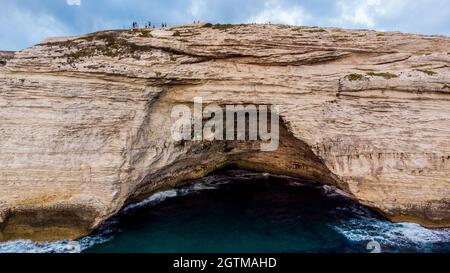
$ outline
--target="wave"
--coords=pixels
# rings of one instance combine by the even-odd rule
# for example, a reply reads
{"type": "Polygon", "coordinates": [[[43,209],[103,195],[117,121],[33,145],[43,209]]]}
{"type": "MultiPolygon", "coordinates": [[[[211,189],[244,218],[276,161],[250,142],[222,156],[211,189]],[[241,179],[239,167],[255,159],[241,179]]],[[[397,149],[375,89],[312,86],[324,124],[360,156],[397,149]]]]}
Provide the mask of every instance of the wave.
{"type": "MultiPolygon", "coordinates": [[[[51,242],[34,242],[30,240],[17,240],[0,243],[0,253],[79,253],[93,246],[107,242],[113,239],[114,235],[117,231],[116,225],[118,221],[117,216],[107,221],[92,235],[86,236],[78,240],[72,241],[67,240],[51,242]]],[[[228,176],[217,175],[205,177],[197,181],[184,187],[156,193],[140,202],[133,204],[127,206],[119,212],[119,215],[133,212],[138,209],[151,207],[163,202],[168,199],[183,196],[205,190],[214,190],[225,184],[231,183],[228,176]]],[[[243,179],[239,177],[235,179],[243,179]]]]}
{"type": "Polygon", "coordinates": [[[331,227],[352,242],[365,243],[372,241],[376,241],[389,252],[436,252],[447,251],[450,244],[450,229],[429,229],[414,223],[394,223],[371,216],[364,208],[347,207],[345,208],[338,208],[342,210],[350,210],[354,218],[343,220],[339,223],[331,227]]]}

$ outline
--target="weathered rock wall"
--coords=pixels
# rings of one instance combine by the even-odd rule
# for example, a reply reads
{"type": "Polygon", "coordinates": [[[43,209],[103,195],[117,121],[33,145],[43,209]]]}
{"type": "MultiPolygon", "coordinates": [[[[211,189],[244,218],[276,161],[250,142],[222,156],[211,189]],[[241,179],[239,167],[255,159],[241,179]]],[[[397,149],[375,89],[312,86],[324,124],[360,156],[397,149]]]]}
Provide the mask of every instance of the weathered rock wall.
{"type": "Polygon", "coordinates": [[[188,179],[196,178],[229,164],[245,168],[305,177],[338,187],[365,204],[380,211],[392,220],[417,222],[429,226],[450,226],[450,38],[396,33],[266,25],[191,25],[162,30],[108,31],[83,36],[53,39],[17,53],[0,71],[0,239],[29,238],[40,240],[75,238],[88,233],[127,204],[141,199],[153,192],[177,185],[188,179]],[[170,111],[176,103],[190,103],[199,95],[205,103],[230,104],[278,104],[282,123],[280,148],[273,152],[261,152],[256,142],[174,142],[170,136],[170,111]]]}

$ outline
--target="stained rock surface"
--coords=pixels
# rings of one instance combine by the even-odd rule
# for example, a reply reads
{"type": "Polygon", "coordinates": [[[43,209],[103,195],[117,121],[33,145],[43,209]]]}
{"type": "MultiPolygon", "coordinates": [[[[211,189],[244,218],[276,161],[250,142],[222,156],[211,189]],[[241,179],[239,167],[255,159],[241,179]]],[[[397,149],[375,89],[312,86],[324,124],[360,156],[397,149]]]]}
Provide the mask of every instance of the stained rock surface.
{"type": "Polygon", "coordinates": [[[171,28],[105,31],[76,37],[53,38],[14,54],[0,54],[0,145],[0,240],[27,238],[40,241],[77,238],[89,233],[127,204],[141,200],[154,192],[173,187],[231,164],[241,168],[308,178],[340,189],[366,205],[376,209],[393,221],[410,221],[433,227],[450,226],[450,37],[329,28],[295,27],[276,25],[203,25],[197,24],[171,28]],[[194,97],[202,97],[204,103],[233,104],[278,105],[281,122],[280,148],[272,152],[262,152],[256,142],[224,141],[176,142],[170,136],[172,106],[179,104],[191,105],[194,97]]]}
{"type": "Polygon", "coordinates": [[[0,66],[2,66],[6,65],[6,62],[14,57],[14,52],[12,51],[0,51],[0,66]]]}

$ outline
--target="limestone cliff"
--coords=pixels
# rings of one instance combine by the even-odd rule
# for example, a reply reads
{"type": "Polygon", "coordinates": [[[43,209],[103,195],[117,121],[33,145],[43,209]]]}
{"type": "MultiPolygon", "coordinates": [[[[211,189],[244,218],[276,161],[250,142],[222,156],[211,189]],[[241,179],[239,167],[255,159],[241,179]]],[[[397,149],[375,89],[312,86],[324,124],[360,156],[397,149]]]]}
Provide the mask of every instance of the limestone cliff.
{"type": "Polygon", "coordinates": [[[14,57],[14,52],[12,51],[0,51],[0,66],[2,66],[6,65],[6,62],[14,57]]]}
{"type": "Polygon", "coordinates": [[[172,187],[230,164],[243,168],[310,178],[340,188],[364,204],[376,209],[394,221],[412,221],[433,227],[450,225],[450,38],[396,33],[382,33],[364,30],[354,31],[331,28],[290,27],[275,25],[206,25],[181,26],[169,29],[104,31],[83,36],[51,39],[16,54],[0,68],[0,240],[19,238],[46,240],[74,238],[87,234],[130,202],[138,201],[153,192],[172,187]],[[202,96],[205,103],[232,104],[278,104],[282,123],[280,148],[274,152],[260,152],[254,142],[174,142],[170,136],[170,109],[177,103],[191,103],[195,96],[202,96]]]}

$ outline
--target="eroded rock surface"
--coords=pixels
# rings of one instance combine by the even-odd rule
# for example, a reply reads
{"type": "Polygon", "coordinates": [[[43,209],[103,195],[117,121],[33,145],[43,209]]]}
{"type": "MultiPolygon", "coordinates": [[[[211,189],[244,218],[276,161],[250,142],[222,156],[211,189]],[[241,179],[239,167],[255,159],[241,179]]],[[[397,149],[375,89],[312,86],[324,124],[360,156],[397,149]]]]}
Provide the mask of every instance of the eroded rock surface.
{"type": "Polygon", "coordinates": [[[6,62],[14,57],[14,52],[12,51],[0,51],[0,66],[2,66],[6,65],[6,62]]]}
{"type": "Polygon", "coordinates": [[[27,238],[38,240],[72,239],[87,234],[130,202],[138,201],[153,192],[172,187],[230,164],[249,169],[305,177],[336,186],[395,221],[412,221],[433,227],[450,225],[450,38],[393,33],[269,25],[189,25],[164,30],[106,31],[83,36],[52,39],[17,53],[0,70],[0,240],[27,238]],[[174,142],[170,136],[172,106],[179,103],[189,104],[200,95],[205,103],[232,104],[279,104],[282,125],[280,149],[274,152],[260,152],[257,143],[227,142],[174,142]]]}

